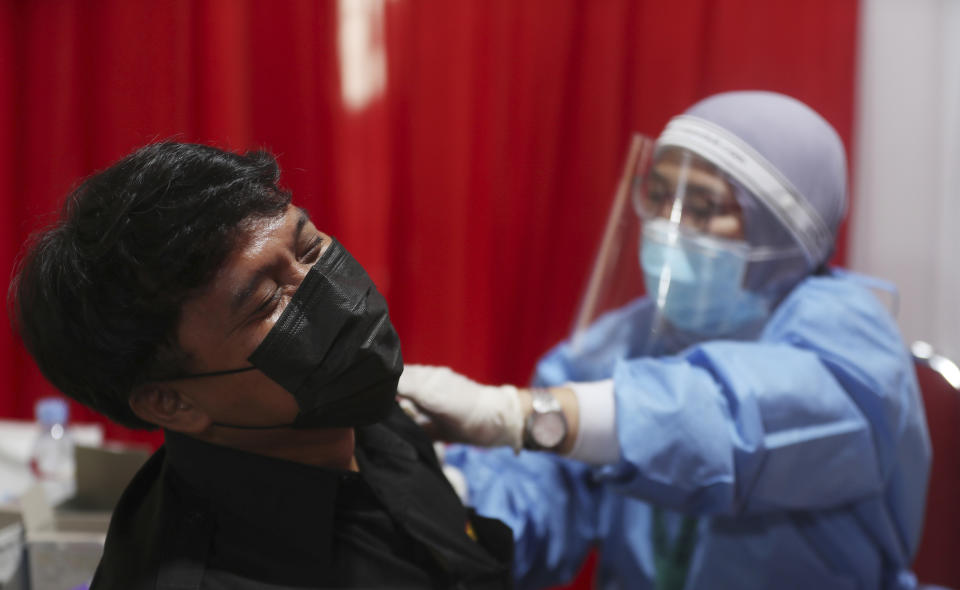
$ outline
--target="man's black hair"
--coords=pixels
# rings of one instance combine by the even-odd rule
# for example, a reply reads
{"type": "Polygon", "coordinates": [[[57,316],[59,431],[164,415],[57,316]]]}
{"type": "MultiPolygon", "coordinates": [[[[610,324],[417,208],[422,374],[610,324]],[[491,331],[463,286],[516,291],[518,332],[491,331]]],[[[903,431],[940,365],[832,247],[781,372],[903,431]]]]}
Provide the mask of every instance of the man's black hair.
{"type": "Polygon", "coordinates": [[[212,279],[232,248],[244,221],[281,215],[290,201],[290,194],[277,186],[280,170],[273,156],[261,150],[240,155],[203,145],[167,142],[148,145],[86,179],[67,197],[58,221],[33,236],[12,280],[8,297],[12,322],[46,378],[67,395],[122,424],[140,428],[154,427],[133,414],[127,401],[134,388],[147,381],[185,372],[189,360],[179,347],[176,333],[182,304],[212,279]]]}

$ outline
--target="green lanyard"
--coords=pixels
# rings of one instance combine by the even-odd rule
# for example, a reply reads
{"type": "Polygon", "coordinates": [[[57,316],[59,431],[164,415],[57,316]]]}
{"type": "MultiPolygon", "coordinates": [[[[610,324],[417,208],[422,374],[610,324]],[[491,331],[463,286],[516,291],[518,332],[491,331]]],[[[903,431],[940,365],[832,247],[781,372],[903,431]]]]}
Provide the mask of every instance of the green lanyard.
{"type": "Polygon", "coordinates": [[[655,572],[655,589],[660,590],[682,590],[685,584],[692,554],[697,541],[697,519],[689,516],[684,517],[674,543],[670,544],[663,511],[658,507],[652,507],[651,537],[653,545],[655,572]]]}

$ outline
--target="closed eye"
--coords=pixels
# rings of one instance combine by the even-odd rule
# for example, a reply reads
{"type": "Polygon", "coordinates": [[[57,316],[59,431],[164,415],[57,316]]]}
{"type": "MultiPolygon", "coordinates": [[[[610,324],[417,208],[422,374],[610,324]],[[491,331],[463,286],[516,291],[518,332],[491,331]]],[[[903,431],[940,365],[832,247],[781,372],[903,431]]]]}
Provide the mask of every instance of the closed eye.
{"type": "Polygon", "coordinates": [[[252,319],[256,319],[269,316],[273,311],[280,300],[282,295],[282,290],[280,287],[276,287],[269,296],[260,303],[251,313],[249,317],[252,319]]]}
{"type": "Polygon", "coordinates": [[[299,262],[310,263],[316,262],[322,249],[324,238],[321,234],[314,238],[304,250],[304,253],[298,257],[299,262]]]}

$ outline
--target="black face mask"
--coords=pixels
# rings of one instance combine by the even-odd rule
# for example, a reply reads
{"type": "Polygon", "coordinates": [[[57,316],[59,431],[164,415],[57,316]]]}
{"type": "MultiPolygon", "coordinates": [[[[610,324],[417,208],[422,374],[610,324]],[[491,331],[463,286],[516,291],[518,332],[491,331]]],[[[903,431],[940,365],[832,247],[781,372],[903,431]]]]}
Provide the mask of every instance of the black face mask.
{"type": "Polygon", "coordinates": [[[335,238],[307,274],[273,327],[248,359],[253,366],[230,370],[187,375],[182,377],[209,377],[258,369],[293,395],[300,408],[293,423],[270,426],[247,426],[214,422],[218,426],[257,429],[291,427],[300,428],[349,427],[371,424],[384,418],[393,406],[398,380],[403,368],[399,339],[390,321],[386,302],[362,267],[335,238]]]}

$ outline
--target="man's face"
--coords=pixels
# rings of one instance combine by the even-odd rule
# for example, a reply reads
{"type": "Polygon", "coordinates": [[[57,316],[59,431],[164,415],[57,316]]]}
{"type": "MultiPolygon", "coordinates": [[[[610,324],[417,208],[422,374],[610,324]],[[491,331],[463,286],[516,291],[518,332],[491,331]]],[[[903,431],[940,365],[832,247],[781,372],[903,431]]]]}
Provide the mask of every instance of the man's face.
{"type": "Polygon", "coordinates": [[[712,164],[685,150],[667,148],[657,159],[647,177],[640,204],[645,215],[656,216],[675,221],[703,233],[726,239],[744,239],[743,212],[734,195],[733,189],[722,173],[712,164]]]}
{"type": "MultiPolygon", "coordinates": [[[[178,333],[180,347],[191,357],[191,373],[218,371],[250,366],[247,359],[269,332],[307,273],[332,241],[315,227],[303,210],[289,205],[282,216],[249,222],[241,232],[235,247],[208,287],[182,307],[178,333]]],[[[205,411],[212,420],[223,423],[253,426],[266,426],[291,423],[297,415],[298,407],[294,397],[258,370],[222,376],[178,381],[178,392],[205,411]]]]}

